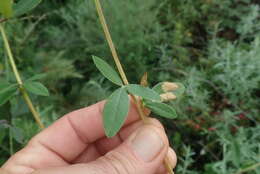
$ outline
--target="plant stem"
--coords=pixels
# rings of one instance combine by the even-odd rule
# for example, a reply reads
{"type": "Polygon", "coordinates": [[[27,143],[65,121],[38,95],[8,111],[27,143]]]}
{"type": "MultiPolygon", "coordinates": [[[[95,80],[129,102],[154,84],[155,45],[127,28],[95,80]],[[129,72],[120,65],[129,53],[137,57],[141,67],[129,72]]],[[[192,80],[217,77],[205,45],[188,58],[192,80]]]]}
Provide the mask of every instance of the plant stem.
{"type": "Polygon", "coordinates": [[[115,62],[121,77],[125,85],[129,84],[125,74],[121,64],[118,56],[114,45],[108,28],[105,18],[103,14],[103,12],[99,0],[95,0],[95,3],[96,7],[99,17],[100,21],[106,37],[108,43],[110,48],[115,62]]]}
{"type": "Polygon", "coordinates": [[[10,63],[14,73],[16,79],[19,86],[19,89],[21,93],[33,116],[40,128],[43,129],[44,127],[44,126],[40,118],[40,116],[38,112],[36,110],[26,90],[24,89],[22,80],[16,66],[10,46],[3,26],[0,23],[0,28],[4,43],[7,53],[9,60],[10,63]]]}
{"type": "Polygon", "coordinates": [[[234,174],[241,174],[255,169],[259,167],[260,167],[260,162],[258,163],[257,163],[244,169],[240,170],[234,174]]]}
{"type": "Polygon", "coordinates": [[[11,127],[13,126],[12,116],[10,112],[7,114],[9,115],[9,119],[10,125],[8,130],[9,132],[9,152],[10,156],[12,156],[14,151],[13,148],[14,150],[13,145],[13,136],[11,131],[11,127]]]}
{"type": "MultiPolygon", "coordinates": [[[[9,127],[9,153],[11,157],[14,153],[13,146],[13,138],[11,130],[11,127],[9,127]]],[[[12,125],[11,124],[11,126],[12,126],[12,125]]]]}
{"type": "Polygon", "coordinates": [[[9,152],[10,156],[12,156],[14,152],[13,143],[13,135],[11,129],[13,125],[13,121],[11,112],[10,111],[8,112],[9,118],[8,116],[9,121],[8,119],[10,125],[9,125],[8,129],[9,135],[9,152]]]}
{"type": "MultiPolygon", "coordinates": [[[[120,75],[125,85],[128,85],[129,83],[123,69],[118,56],[114,45],[108,28],[104,15],[102,9],[101,5],[99,0],[94,0],[95,2],[96,9],[102,26],[105,36],[109,46],[114,60],[120,75]]],[[[137,97],[133,95],[131,95],[132,98],[137,107],[138,112],[140,116],[144,123],[148,123],[148,120],[142,108],[142,104],[141,100],[137,97]]],[[[165,168],[166,168],[169,174],[174,174],[168,157],[167,155],[164,161],[165,168]]]]}

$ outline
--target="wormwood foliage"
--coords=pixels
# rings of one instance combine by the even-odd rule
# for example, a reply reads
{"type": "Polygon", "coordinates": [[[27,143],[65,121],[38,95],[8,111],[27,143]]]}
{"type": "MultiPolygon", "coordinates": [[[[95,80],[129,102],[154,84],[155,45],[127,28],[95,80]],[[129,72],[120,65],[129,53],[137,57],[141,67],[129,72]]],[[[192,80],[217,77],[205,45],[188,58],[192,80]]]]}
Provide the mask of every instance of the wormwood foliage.
{"type": "MultiPolygon", "coordinates": [[[[177,91],[172,93],[178,98],[165,104],[173,106],[179,116],[173,121],[159,116],[160,121],[164,124],[170,143],[178,155],[178,162],[175,173],[182,174],[260,174],[259,144],[260,140],[260,101],[260,31],[259,8],[260,2],[256,0],[165,0],[161,1],[151,0],[142,1],[138,0],[102,0],[104,12],[108,22],[114,42],[127,70],[127,76],[131,82],[138,82],[143,72],[148,72],[150,88],[157,92],[154,87],[157,82],[172,81],[182,82],[186,88],[185,93],[179,101],[177,91]]],[[[122,87],[109,82],[93,65],[91,55],[97,55],[103,58],[110,64],[110,52],[104,40],[92,1],[72,0],[60,0],[56,1],[42,1],[39,7],[31,13],[26,13],[18,18],[14,17],[5,23],[5,27],[19,71],[25,82],[36,74],[45,74],[34,81],[43,83],[49,89],[50,97],[42,97],[31,93],[31,97],[42,117],[45,125],[49,125],[61,116],[75,109],[85,107],[104,99],[116,89],[122,87]]],[[[19,92],[5,53],[2,40],[0,43],[0,86],[4,86],[4,81],[14,86],[10,91],[11,99],[0,107],[0,166],[6,161],[12,153],[21,149],[39,130],[19,92]]],[[[13,0],[13,15],[15,4],[27,0],[13,0]]],[[[173,97],[167,93],[168,99],[173,97]]],[[[143,104],[148,104],[144,98],[143,104]]],[[[159,115],[154,112],[154,116],[159,115]]],[[[6,17],[2,16],[0,20],[6,17]]]]}
{"type": "MultiPolygon", "coordinates": [[[[104,107],[103,114],[103,121],[105,132],[108,137],[112,137],[116,135],[116,134],[120,129],[124,123],[126,119],[129,109],[129,98],[128,94],[135,95],[141,97],[143,105],[148,108],[155,113],[163,117],[167,118],[172,119],[177,117],[176,111],[171,106],[164,103],[164,98],[162,94],[167,92],[175,96],[171,92],[179,91],[178,90],[180,83],[176,84],[167,82],[165,88],[164,85],[166,83],[160,83],[154,87],[156,90],[136,84],[132,84],[124,85],[123,84],[119,76],[116,72],[110,65],[100,58],[93,56],[93,60],[96,66],[101,73],[109,80],[115,84],[122,86],[114,91],[111,95],[107,100],[104,107]],[[173,89],[171,85],[175,85],[173,89]]],[[[183,90],[183,86],[179,89],[183,90]]]]}

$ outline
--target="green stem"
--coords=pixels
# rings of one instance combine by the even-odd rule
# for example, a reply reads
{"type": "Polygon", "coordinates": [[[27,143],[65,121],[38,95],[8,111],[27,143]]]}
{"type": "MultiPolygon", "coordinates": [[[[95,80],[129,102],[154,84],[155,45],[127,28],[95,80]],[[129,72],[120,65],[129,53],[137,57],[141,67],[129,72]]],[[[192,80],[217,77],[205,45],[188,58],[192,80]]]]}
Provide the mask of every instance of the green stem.
{"type": "Polygon", "coordinates": [[[10,63],[14,73],[17,81],[19,85],[22,85],[23,84],[17,69],[14,60],[10,47],[9,43],[6,36],[5,31],[2,25],[0,25],[0,28],[4,42],[7,53],[9,60],[10,63]]]}
{"type": "Polygon", "coordinates": [[[114,45],[108,28],[104,15],[102,9],[101,5],[99,1],[100,0],[95,0],[95,3],[96,7],[99,17],[100,21],[106,37],[108,43],[114,60],[119,72],[122,79],[125,85],[129,84],[128,83],[128,81],[121,64],[118,56],[114,45]]]}
{"type": "Polygon", "coordinates": [[[9,152],[10,156],[12,156],[14,152],[13,141],[13,135],[11,129],[13,125],[13,121],[12,117],[11,112],[8,112],[9,117],[9,121],[10,125],[8,130],[9,132],[9,152]]]}
{"type": "Polygon", "coordinates": [[[36,110],[26,90],[24,89],[22,80],[16,66],[10,46],[5,32],[4,28],[0,23],[0,28],[4,43],[7,53],[9,60],[10,63],[16,79],[18,84],[19,84],[19,88],[21,93],[33,116],[40,128],[43,129],[44,127],[44,126],[40,118],[40,116],[38,112],[36,110]]]}
{"type": "MultiPolygon", "coordinates": [[[[12,136],[11,127],[9,128],[9,153],[10,153],[10,156],[14,154],[14,148],[13,148],[13,136],[12,136]]],[[[12,125],[11,125],[12,126],[12,125]]]]}
{"type": "MultiPolygon", "coordinates": [[[[99,0],[95,0],[95,4],[100,21],[101,24],[107,41],[109,46],[114,60],[120,75],[125,85],[128,85],[129,83],[123,69],[117,53],[111,37],[106,21],[103,13],[101,5],[99,0]]],[[[137,97],[133,95],[131,95],[132,98],[137,107],[140,117],[143,121],[144,123],[148,123],[148,120],[145,114],[143,108],[142,110],[142,105],[141,100],[137,97]]],[[[164,165],[169,174],[174,174],[168,157],[167,155],[164,161],[164,165]]]]}
{"type": "Polygon", "coordinates": [[[258,163],[257,163],[244,169],[240,170],[234,174],[241,174],[247,172],[248,172],[257,168],[260,167],[260,162],[258,163]]]}

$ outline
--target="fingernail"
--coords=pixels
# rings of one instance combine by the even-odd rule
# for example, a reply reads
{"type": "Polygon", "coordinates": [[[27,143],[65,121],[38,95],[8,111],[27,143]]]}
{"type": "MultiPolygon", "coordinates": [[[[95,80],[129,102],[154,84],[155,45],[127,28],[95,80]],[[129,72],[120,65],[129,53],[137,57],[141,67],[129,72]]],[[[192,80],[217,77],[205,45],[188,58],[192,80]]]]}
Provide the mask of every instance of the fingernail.
{"type": "Polygon", "coordinates": [[[164,146],[163,140],[162,139],[155,131],[155,130],[147,128],[142,128],[144,129],[139,130],[136,135],[132,141],[131,145],[136,155],[144,161],[147,162],[151,161],[160,153],[164,146]]]}

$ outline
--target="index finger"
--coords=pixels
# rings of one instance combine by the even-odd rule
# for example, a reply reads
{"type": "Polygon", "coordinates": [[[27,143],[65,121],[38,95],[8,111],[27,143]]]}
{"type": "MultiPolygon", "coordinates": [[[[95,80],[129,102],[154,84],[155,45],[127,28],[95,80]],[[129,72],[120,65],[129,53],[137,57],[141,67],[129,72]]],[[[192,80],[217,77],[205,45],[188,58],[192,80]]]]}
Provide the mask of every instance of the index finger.
{"type": "MultiPolygon", "coordinates": [[[[102,112],[104,105],[105,101],[103,101],[93,105],[70,113],[64,116],[49,127],[44,130],[33,139],[32,142],[37,142],[50,150],[60,156],[67,161],[70,161],[74,159],[85,149],[87,145],[105,136],[102,119],[102,112]]],[[[131,104],[127,118],[124,126],[129,124],[139,119],[137,110],[134,104],[132,102],[131,104]]]]}

